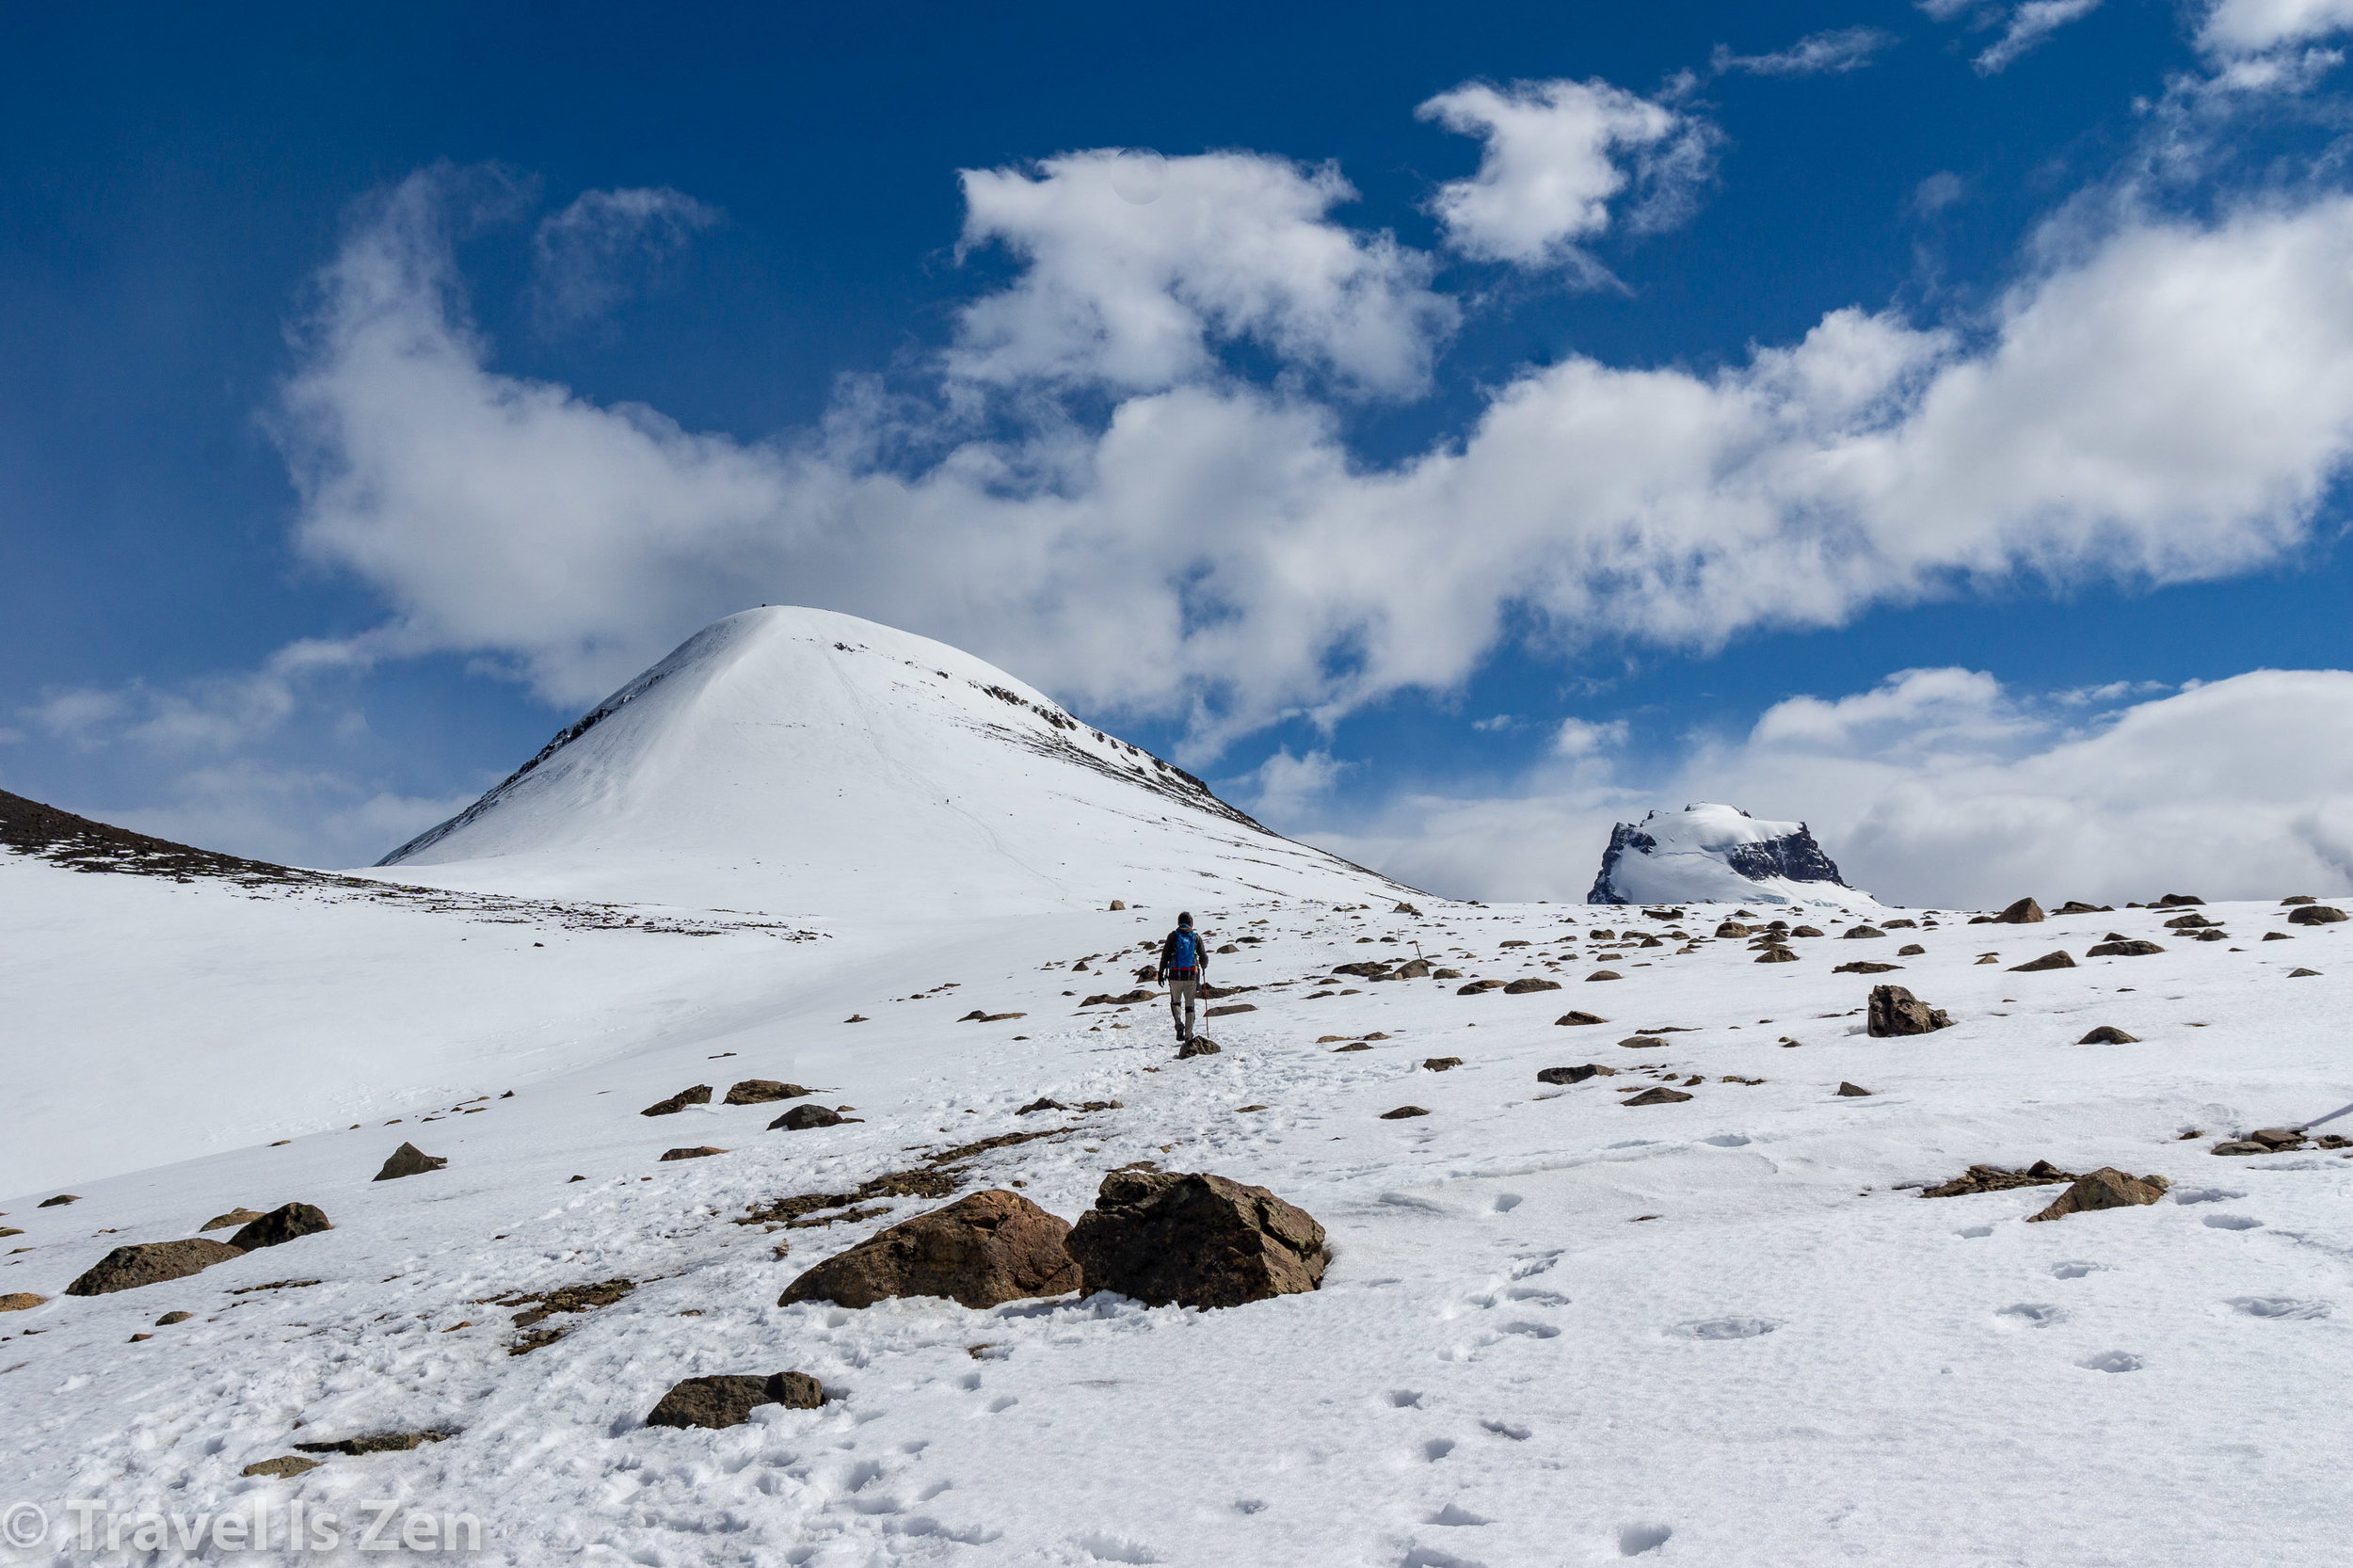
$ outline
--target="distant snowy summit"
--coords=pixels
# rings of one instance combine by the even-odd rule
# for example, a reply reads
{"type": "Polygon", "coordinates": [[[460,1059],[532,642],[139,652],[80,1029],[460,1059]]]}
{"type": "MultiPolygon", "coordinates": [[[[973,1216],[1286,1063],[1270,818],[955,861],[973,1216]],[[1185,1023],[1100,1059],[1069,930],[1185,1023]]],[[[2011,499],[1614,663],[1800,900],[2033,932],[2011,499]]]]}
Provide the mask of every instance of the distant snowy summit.
{"type": "Polygon", "coordinates": [[[1387,905],[1412,890],[1331,855],[1272,833],[1178,767],[1082,721],[1009,673],[950,646],[849,616],[808,608],[764,607],[716,621],[559,733],[540,752],[467,809],[395,851],[380,864],[398,880],[527,894],[886,920],[1102,907],[1112,898],[1176,909],[1270,897],[1387,905]]]}
{"type": "Polygon", "coordinates": [[[1615,828],[1587,902],[1598,904],[1639,904],[1716,901],[1776,903],[1818,902],[1840,895],[1868,898],[1845,885],[1838,869],[1802,823],[1759,821],[1735,807],[1699,802],[1676,811],[1651,811],[1638,824],[1619,823],[1615,828]]]}

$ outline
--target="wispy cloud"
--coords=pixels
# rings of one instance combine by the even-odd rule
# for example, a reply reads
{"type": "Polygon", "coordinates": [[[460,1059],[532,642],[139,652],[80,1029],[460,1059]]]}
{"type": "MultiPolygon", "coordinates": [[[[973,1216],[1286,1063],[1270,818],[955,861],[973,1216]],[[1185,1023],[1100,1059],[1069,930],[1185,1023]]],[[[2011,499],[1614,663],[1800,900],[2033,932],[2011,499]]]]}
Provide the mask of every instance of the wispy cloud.
{"type": "Polygon", "coordinates": [[[555,335],[572,331],[597,321],[634,293],[661,282],[688,247],[694,234],[721,221],[719,211],[672,188],[589,190],[540,222],[534,236],[530,306],[542,330],[555,335]]]}
{"type": "Polygon", "coordinates": [[[1899,41],[1894,34],[1878,28],[1860,25],[1811,34],[1787,48],[1764,54],[1741,55],[1720,43],[1711,56],[1709,69],[1713,74],[1742,73],[1769,76],[1792,76],[1844,73],[1867,67],[1878,53],[1899,41]]]}

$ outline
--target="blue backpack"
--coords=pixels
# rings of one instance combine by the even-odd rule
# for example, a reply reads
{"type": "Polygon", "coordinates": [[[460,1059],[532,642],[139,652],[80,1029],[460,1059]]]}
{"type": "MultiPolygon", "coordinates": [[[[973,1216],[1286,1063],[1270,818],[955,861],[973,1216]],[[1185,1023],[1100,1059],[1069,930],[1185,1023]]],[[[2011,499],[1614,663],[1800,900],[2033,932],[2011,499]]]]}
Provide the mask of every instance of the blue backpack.
{"type": "Polygon", "coordinates": [[[1180,971],[1199,968],[1198,941],[1194,932],[1180,927],[1174,935],[1175,938],[1171,950],[1170,969],[1180,971]]]}

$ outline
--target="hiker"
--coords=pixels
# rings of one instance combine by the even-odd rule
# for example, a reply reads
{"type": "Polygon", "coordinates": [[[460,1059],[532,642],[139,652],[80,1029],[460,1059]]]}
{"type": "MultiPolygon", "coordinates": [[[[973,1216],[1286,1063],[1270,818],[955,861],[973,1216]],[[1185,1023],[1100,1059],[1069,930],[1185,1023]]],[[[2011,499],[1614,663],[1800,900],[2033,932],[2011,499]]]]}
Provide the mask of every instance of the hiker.
{"type": "Polygon", "coordinates": [[[1180,913],[1177,926],[1164,938],[1155,979],[1168,987],[1168,999],[1179,1046],[1193,1039],[1195,1005],[1206,972],[1207,946],[1193,930],[1192,914],[1180,913]]]}

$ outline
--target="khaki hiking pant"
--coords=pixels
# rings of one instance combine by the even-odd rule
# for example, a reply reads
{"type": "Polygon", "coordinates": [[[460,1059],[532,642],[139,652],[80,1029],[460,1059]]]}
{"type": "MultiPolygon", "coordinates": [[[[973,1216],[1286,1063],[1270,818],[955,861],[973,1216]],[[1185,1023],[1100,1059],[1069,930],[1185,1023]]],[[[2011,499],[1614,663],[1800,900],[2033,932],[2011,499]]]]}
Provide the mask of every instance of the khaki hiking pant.
{"type": "Polygon", "coordinates": [[[1170,975],[1168,997],[1173,1021],[1182,1038],[1190,1040],[1193,1033],[1195,1006],[1200,987],[1200,978],[1197,971],[1193,973],[1175,972],[1170,975]]]}

